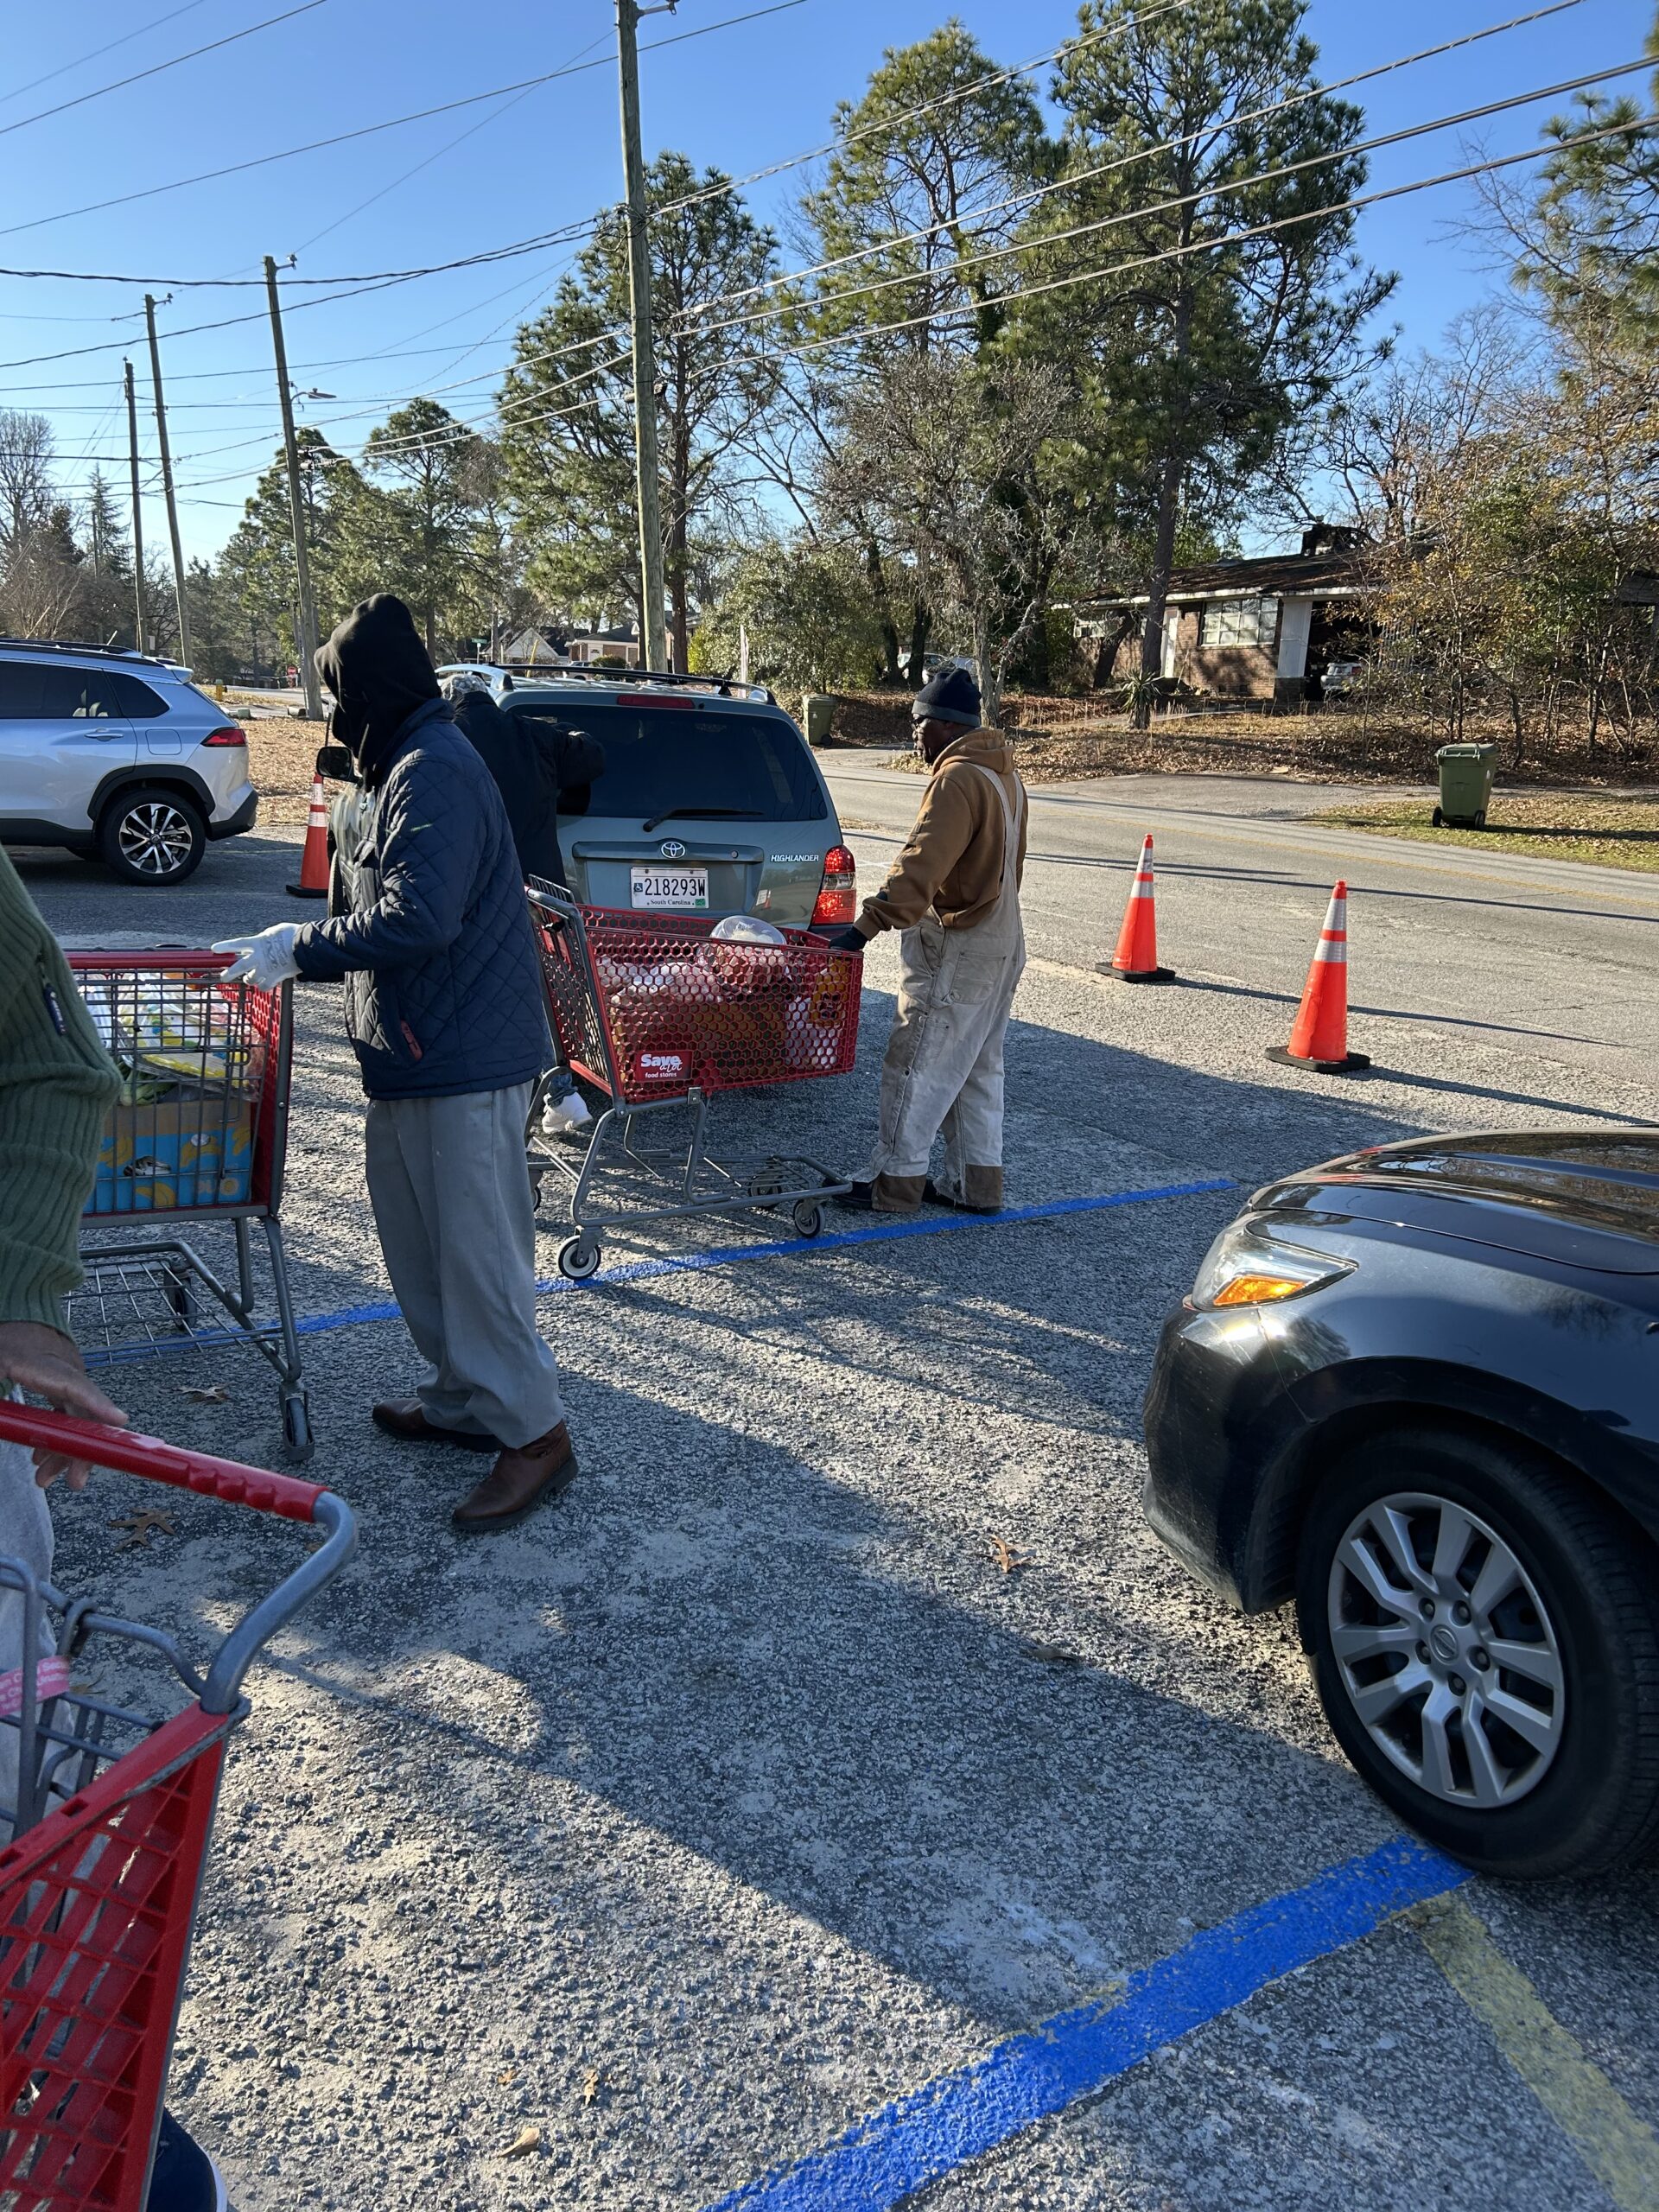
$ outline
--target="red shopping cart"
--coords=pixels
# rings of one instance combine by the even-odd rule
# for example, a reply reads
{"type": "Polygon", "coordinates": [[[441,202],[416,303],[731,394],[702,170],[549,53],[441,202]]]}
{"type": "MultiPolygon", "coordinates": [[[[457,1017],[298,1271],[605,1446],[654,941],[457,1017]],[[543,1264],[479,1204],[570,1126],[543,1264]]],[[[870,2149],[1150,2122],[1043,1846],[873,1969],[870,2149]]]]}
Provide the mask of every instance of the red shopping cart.
{"type": "Polygon", "coordinates": [[[230,1631],[200,1672],[169,1634],[105,1613],[38,1581],[21,1562],[0,1557],[0,1592],[21,1599],[21,1665],[0,1681],[0,1760],[16,1770],[9,1803],[0,1804],[13,1840],[0,1853],[0,2204],[15,2212],[139,2212],[145,2201],[190,1939],[228,1736],[249,1711],[240,1684],[261,1647],[346,1564],[356,1541],[350,1509],[322,1487],[12,1402],[0,1402],[0,1440],[72,1450],[99,1465],[322,1529],[326,1540],[230,1631]],[[173,1705],[168,1713],[137,1710],[75,1677],[96,1675],[107,1657],[124,1684],[137,1662],[152,1701],[173,1705]]]}
{"type": "Polygon", "coordinates": [[[719,939],[715,919],[582,907],[558,887],[533,881],[528,889],[553,1032],[569,1066],[611,1101],[594,1122],[580,1157],[537,1151],[531,1160],[533,1178],[552,1170],[569,1183],[572,1234],[556,1255],[560,1272],[575,1281],[589,1278],[601,1264],[601,1230],[736,1208],[791,1209],[798,1233],[810,1238],[823,1228],[822,1202],[851,1187],[818,1161],[796,1154],[713,1155],[707,1147],[711,1094],[848,1073],[855,1063],[862,956],[833,950],[806,930],[788,930],[776,946],[719,939]],[[635,1124],[673,1109],[691,1116],[684,1144],[654,1147],[636,1141],[635,1124]],[[593,1199],[600,1173],[623,1179],[620,1203],[606,1210],[593,1199]]]}
{"type": "Polygon", "coordinates": [[[291,1459],[308,1460],[314,1446],[279,1217],[285,1168],[292,1046],[289,987],[270,992],[224,979],[228,954],[166,950],[69,954],[79,990],[124,1084],[104,1132],[94,1188],[83,1217],[101,1226],[81,1238],[86,1282],[71,1301],[71,1326],[94,1365],[186,1341],[200,1345],[245,1340],[276,1369],[285,1443],[291,1459]],[[234,1234],[235,1282],[226,1282],[194,1244],[155,1230],[178,1215],[228,1222],[234,1234]],[[262,1225],[276,1310],[274,1323],[259,1316],[251,1232],[255,1222],[262,1225]],[[114,1239],[106,1225],[119,1218],[143,1235],[114,1239]]]}

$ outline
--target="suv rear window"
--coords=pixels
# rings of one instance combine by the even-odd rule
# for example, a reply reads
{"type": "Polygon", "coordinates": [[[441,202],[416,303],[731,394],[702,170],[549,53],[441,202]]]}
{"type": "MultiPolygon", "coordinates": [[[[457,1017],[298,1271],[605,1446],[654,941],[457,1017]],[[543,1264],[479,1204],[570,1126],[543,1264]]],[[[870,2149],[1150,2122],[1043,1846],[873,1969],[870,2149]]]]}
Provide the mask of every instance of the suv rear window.
{"type": "Polygon", "coordinates": [[[725,713],[697,706],[664,709],[614,702],[516,702],[503,700],[504,709],[593,736],[606,748],[607,771],[592,785],[585,806],[580,792],[567,793],[563,811],[639,821],[672,810],[750,813],[773,822],[823,820],[829,810],[802,737],[783,716],[725,713]]]}

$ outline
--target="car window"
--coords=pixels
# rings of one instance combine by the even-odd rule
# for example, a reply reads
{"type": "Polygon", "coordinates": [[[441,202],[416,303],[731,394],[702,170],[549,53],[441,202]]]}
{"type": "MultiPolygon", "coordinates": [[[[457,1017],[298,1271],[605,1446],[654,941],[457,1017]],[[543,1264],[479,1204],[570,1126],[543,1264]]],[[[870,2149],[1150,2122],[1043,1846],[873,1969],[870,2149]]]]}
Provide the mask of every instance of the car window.
{"type": "Polygon", "coordinates": [[[0,661],[0,720],[38,719],[41,715],[42,677],[45,672],[40,662],[0,661]]]}
{"type": "Polygon", "coordinates": [[[784,717],[682,707],[665,709],[612,702],[516,701],[511,694],[499,702],[507,713],[520,713],[593,736],[606,750],[606,772],[590,785],[585,806],[579,794],[567,796],[563,810],[600,817],[643,819],[673,810],[752,814],[772,821],[816,821],[826,817],[827,803],[802,738],[784,717]]]}
{"type": "Polygon", "coordinates": [[[134,718],[149,720],[164,715],[168,711],[168,703],[149,685],[124,672],[116,672],[112,678],[119,712],[134,718]]]}
{"type": "Polygon", "coordinates": [[[37,711],[43,720],[104,720],[120,716],[124,713],[116,691],[116,680],[111,672],[76,667],[41,665],[41,703],[37,711]]]}

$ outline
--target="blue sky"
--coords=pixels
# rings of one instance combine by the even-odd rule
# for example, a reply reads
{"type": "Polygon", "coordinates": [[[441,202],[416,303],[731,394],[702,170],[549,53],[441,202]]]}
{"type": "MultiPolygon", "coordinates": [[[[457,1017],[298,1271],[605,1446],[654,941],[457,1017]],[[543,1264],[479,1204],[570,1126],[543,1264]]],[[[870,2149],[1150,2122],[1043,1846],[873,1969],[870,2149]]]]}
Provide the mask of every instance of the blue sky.
{"type": "MultiPolygon", "coordinates": [[[[441,261],[582,219],[620,190],[610,0],[330,0],[223,49],[20,129],[40,111],[272,16],[299,0],[201,0],[132,38],[181,0],[90,0],[74,10],[14,9],[0,97],[0,264],[183,276],[258,276],[262,254],[298,252],[302,276],[334,276],[441,261]],[[40,219],[586,60],[602,66],[515,97],[134,204],[44,223],[40,219]]],[[[885,47],[923,36],[943,19],[932,0],[804,0],[804,4],[643,55],[646,153],[671,146],[740,175],[823,143],[837,98],[856,98],[885,47]]],[[[296,381],[335,396],[303,410],[348,450],[401,399],[435,387],[458,416],[484,417],[516,325],[549,296],[568,248],[309,308],[290,295],[287,345],[296,381]]],[[[139,286],[0,279],[0,363],[1,404],[48,414],[71,486],[103,455],[113,474],[125,461],[118,350],[49,361],[26,358],[130,342],[140,382],[143,451],[154,453],[139,286]]],[[[229,533],[278,433],[267,327],[256,321],[164,339],[163,363],[187,554],[211,554],[229,533]]],[[[1567,13],[1379,80],[1360,92],[1372,130],[1388,130],[1637,58],[1653,0],[1583,0],[1567,13]]],[[[1465,184],[1383,205],[1361,218],[1363,251],[1402,279],[1384,318],[1418,346],[1497,282],[1455,224],[1474,204],[1465,184]]],[[[1521,12],[1524,0],[1313,0],[1307,22],[1329,80],[1521,12]]],[[[1496,155],[1530,144],[1554,101],[1377,153],[1373,186],[1460,166],[1460,139],[1496,155]]],[[[1059,44],[1077,26],[1065,0],[963,0],[957,12],[998,62],[1011,66],[1059,44]]],[[[163,334],[264,309],[259,292],[179,293],[159,317],[163,334]]],[[[677,17],[652,16],[643,40],[699,30],[765,0],[683,0],[677,17]]],[[[797,169],[752,188],[757,213],[780,219],[807,171],[797,169]]],[[[147,542],[166,543],[158,496],[146,508],[147,542]]]]}

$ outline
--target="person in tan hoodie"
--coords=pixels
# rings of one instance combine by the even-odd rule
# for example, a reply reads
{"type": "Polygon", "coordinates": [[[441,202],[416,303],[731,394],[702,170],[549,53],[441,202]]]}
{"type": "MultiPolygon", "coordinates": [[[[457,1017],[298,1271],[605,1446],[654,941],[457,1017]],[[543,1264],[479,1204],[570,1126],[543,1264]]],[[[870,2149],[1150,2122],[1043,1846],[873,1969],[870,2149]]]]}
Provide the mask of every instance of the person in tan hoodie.
{"type": "Polygon", "coordinates": [[[931,773],[911,837],[855,924],[834,941],[855,950],[887,928],[900,931],[901,981],[882,1072],[878,1142],[867,1169],[840,1204],[857,1211],[913,1213],[925,1199],[975,1212],[995,1213],[1003,1205],[1003,1055],[1006,1026],[1026,957],[1019,896],[1026,850],[1027,803],[1005,738],[980,726],[981,698],[972,676],[960,668],[940,671],[924,686],[912,707],[917,747],[931,773]],[[927,1175],[932,1145],[943,1129],[945,1165],[937,1185],[927,1175]]]}

